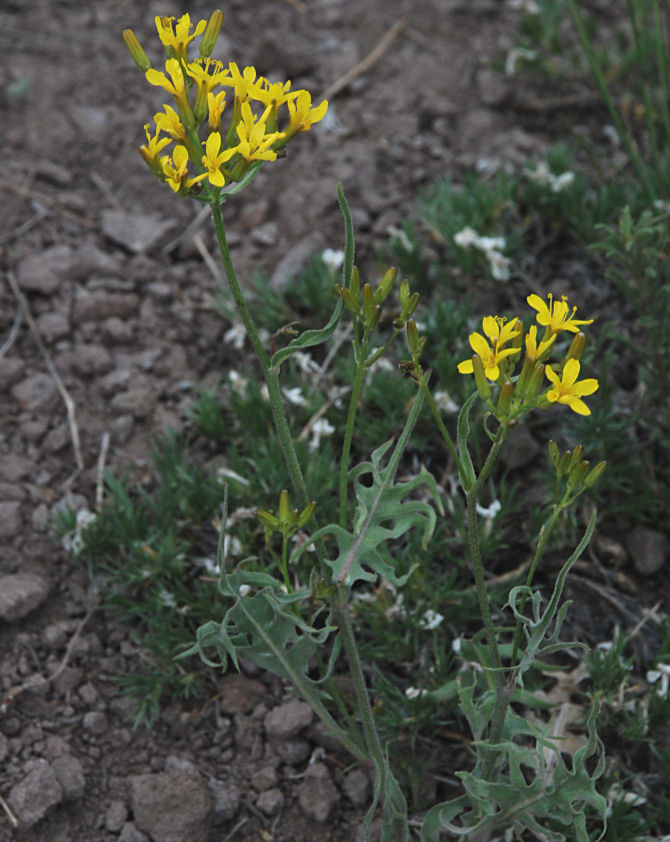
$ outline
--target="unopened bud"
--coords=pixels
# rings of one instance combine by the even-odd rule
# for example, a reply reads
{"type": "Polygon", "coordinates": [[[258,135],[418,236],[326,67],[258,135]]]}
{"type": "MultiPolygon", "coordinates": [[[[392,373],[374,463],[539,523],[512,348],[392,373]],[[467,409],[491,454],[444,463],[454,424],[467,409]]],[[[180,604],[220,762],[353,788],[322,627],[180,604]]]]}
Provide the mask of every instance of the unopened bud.
{"type": "Polygon", "coordinates": [[[584,333],[579,332],[574,336],[566,357],[566,362],[570,359],[580,360],[582,354],[584,350],[586,342],[586,337],[584,333]]]}
{"type": "Polygon", "coordinates": [[[133,60],[140,71],[144,73],[152,67],[151,63],[135,35],[131,29],[125,29],[122,34],[124,42],[133,60]]]}
{"type": "Polygon", "coordinates": [[[560,452],[557,443],[553,440],[549,440],[548,445],[548,451],[550,459],[555,468],[557,467],[559,462],[560,456],[560,452]]]}
{"type": "Polygon", "coordinates": [[[411,319],[406,322],[406,331],[408,344],[413,360],[418,360],[421,354],[423,347],[423,343],[420,336],[415,322],[411,319]]]}
{"type": "Polygon", "coordinates": [[[525,391],[524,399],[529,402],[534,401],[540,390],[544,381],[544,365],[536,362],[530,374],[525,391]]]}
{"type": "Polygon", "coordinates": [[[568,488],[581,488],[585,478],[591,469],[591,465],[589,461],[584,460],[571,470],[568,477],[568,488]]]}
{"type": "Polygon", "coordinates": [[[379,305],[383,303],[390,293],[392,289],[398,274],[398,269],[392,267],[385,272],[375,292],[374,297],[375,304],[379,305]]]}
{"type": "Polygon", "coordinates": [[[557,468],[557,473],[559,477],[561,477],[568,473],[570,466],[571,456],[570,452],[564,452],[561,456],[558,463],[557,468]]]}
{"type": "Polygon", "coordinates": [[[299,529],[302,529],[307,523],[311,517],[316,507],[316,501],[311,501],[303,510],[300,514],[297,525],[299,529]]]}
{"type": "Polygon", "coordinates": [[[352,272],[349,288],[353,296],[357,302],[359,301],[360,289],[360,277],[358,268],[354,265],[352,272]]]}
{"type": "Polygon", "coordinates": [[[499,419],[508,416],[511,405],[514,385],[511,381],[505,381],[500,388],[496,411],[496,415],[499,419]]]}
{"type": "Polygon", "coordinates": [[[484,365],[480,357],[475,354],[472,359],[473,365],[473,373],[478,392],[481,398],[488,403],[491,397],[491,388],[485,373],[484,365]]]}
{"type": "Polygon", "coordinates": [[[590,487],[594,485],[605,471],[606,465],[606,461],[601,461],[595,466],[594,466],[584,479],[583,483],[584,487],[590,487]]]}
{"type": "Polygon", "coordinates": [[[584,454],[584,449],[583,445],[577,445],[573,450],[570,456],[569,470],[571,471],[575,469],[577,465],[581,462],[584,454]]]}
{"type": "Polygon", "coordinates": [[[371,285],[366,283],[363,287],[362,294],[362,307],[363,317],[368,324],[373,317],[374,301],[373,291],[371,285]]]}
{"type": "Polygon", "coordinates": [[[349,310],[355,317],[359,316],[359,303],[354,298],[349,289],[339,287],[339,293],[344,303],[349,310]]]}
{"type": "Polygon", "coordinates": [[[211,55],[217,40],[221,29],[223,17],[222,11],[217,9],[213,11],[207,23],[199,49],[201,57],[206,58],[211,55]]]}

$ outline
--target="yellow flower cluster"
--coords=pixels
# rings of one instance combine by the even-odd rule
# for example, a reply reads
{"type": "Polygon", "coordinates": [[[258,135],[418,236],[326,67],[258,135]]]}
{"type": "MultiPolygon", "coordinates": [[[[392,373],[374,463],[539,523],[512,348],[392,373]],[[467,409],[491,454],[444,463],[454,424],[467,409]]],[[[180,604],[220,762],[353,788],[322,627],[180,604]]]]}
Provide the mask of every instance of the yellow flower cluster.
{"type": "Polygon", "coordinates": [[[123,37],[133,59],[151,85],[161,87],[171,95],[177,110],[167,104],[154,117],[155,131],[148,122],[145,127],[147,143],[140,147],[140,153],[155,176],[168,184],[175,192],[186,193],[205,180],[210,191],[219,189],[228,183],[242,180],[254,162],[274,161],[291,139],[323,118],[328,108],[326,99],[313,108],[310,92],[303,90],[291,91],[291,82],[273,83],[258,74],[254,67],[239,68],[234,61],[226,66],[210,57],[220,31],[222,15],[217,9],[208,21],[200,20],[193,30],[189,14],[183,14],[176,23],[169,16],[155,17],[156,27],[167,57],[164,71],[154,69],[132,31],[124,30],[123,37]],[[202,35],[198,58],[190,60],[188,54],[189,45],[198,35],[202,35]],[[224,112],[231,114],[224,131],[222,127],[224,112]],[[160,154],[172,142],[176,143],[170,154],[160,154]]]}
{"type": "Polygon", "coordinates": [[[474,356],[458,364],[459,373],[473,374],[480,394],[492,408],[498,418],[513,419],[536,407],[545,408],[554,403],[564,404],[578,414],[589,415],[591,411],[582,399],[598,390],[598,381],[593,378],[579,380],[580,368],[580,357],[585,345],[585,335],[579,331],[581,325],[590,324],[594,321],[575,319],[576,307],[569,309],[566,297],[557,302],[550,293],[546,301],[536,294],[527,297],[528,304],[537,311],[536,318],[537,324],[544,328],[544,337],[538,342],[538,325],[532,325],[523,339],[523,325],[518,318],[507,320],[498,316],[485,316],[482,324],[484,335],[477,332],[470,334],[469,340],[474,356]],[[548,363],[558,335],[564,331],[576,334],[561,362],[548,363]],[[492,401],[491,381],[500,387],[497,404],[492,401]],[[525,353],[520,373],[514,377],[514,369],[521,356],[524,343],[525,353]],[[540,395],[546,377],[551,385],[540,395]]]}

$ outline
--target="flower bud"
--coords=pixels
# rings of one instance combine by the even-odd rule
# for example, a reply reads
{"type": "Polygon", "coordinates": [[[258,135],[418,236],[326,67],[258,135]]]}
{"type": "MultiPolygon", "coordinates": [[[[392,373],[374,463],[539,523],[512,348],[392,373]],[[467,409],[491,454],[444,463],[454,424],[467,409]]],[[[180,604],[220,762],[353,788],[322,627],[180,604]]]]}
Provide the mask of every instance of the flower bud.
{"type": "Polygon", "coordinates": [[[221,10],[215,9],[212,13],[207,23],[199,49],[201,57],[205,58],[210,57],[219,35],[222,26],[223,14],[221,10]]]}
{"type": "Polygon", "coordinates": [[[496,412],[496,418],[505,418],[509,413],[511,405],[514,385],[511,381],[505,381],[500,388],[496,412]]]}
{"type": "Polygon", "coordinates": [[[572,471],[578,466],[582,459],[584,454],[584,449],[583,445],[577,445],[575,447],[570,455],[570,461],[568,470],[572,471]]]}
{"type": "Polygon", "coordinates": [[[151,63],[135,35],[131,29],[125,29],[122,34],[124,42],[133,60],[140,71],[144,73],[152,67],[151,63]]]}
{"type": "Polygon", "coordinates": [[[488,403],[491,398],[491,388],[485,373],[484,365],[480,357],[476,354],[472,357],[473,365],[473,373],[478,392],[481,398],[488,403]]]}
{"type": "Polygon", "coordinates": [[[297,525],[298,529],[302,529],[307,523],[311,517],[316,507],[316,501],[311,501],[303,510],[300,514],[297,525]]]}
{"type": "Polygon", "coordinates": [[[591,466],[589,461],[584,460],[575,467],[571,469],[568,478],[568,489],[578,489],[582,487],[585,477],[589,473],[591,466]]]}
{"type": "Polygon", "coordinates": [[[423,347],[423,343],[419,335],[418,330],[414,321],[410,319],[406,324],[406,331],[408,344],[413,360],[417,360],[421,354],[423,347]]]}
{"type": "Polygon", "coordinates": [[[574,337],[566,356],[565,363],[570,359],[575,359],[580,360],[582,354],[586,343],[586,337],[584,333],[578,332],[574,337]]]}
{"type": "Polygon", "coordinates": [[[534,401],[540,390],[544,381],[544,364],[537,362],[534,366],[528,379],[525,391],[524,400],[528,402],[534,401]]]}
{"type": "Polygon", "coordinates": [[[584,479],[583,483],[584,487],[589,487],[593,486],[604,472],[606,467],[606,461],[601,461],[595,466],[594,466],[584,479]]]}
{"type": "Polygon", "coordinates": [[[373,298],[373,291],[371,285],[366,283],[363,287],[362,293],[362,310],[364,319],[367,325],[369,324],[373,316],[374,301],[373,298]]]}
{"type": "Polygon", "coordinates": [[[560,452],[557,443],[553,440],[549,440],[548,445],[548,451],[550,459],[555,468],[557,468],[559,462],[560,456],[560,452]]]}
{"type": "Polygon", "coordinates": [[[379,305],[383,303],[390,293],[396,280],[398,273],[398,269],[391,266],[384,274],[375,292],[374,296],[375,304],[379,305]]]}

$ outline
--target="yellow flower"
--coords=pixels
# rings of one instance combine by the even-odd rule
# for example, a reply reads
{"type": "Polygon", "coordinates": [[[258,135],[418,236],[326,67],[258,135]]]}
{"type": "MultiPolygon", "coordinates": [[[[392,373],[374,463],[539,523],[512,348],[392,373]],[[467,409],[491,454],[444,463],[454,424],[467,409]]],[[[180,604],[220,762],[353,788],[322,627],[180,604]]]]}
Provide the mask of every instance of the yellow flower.
{"type": "Polygon", "coordinates": [[[313,124],[321,120],[324,116],[328,107],[328,101],[324,100],[316,107],[312,108],[311,101],[311,94],[307,91],[303,90],[298,92],[293,100],[288,100],[287,103],[289,111],[289,125],[286,130],[287,138],[291,138],[296,134],[303,131],[309,130],[313,124]]]}
{"type": "Polygon", "coordinates": [[[266,108],[260,118],[256,119],[248,102],[244,102],[241,109],[241,119],[236,128],[240,143],[235,150],[248,162],[256,160],[272,161],[276,159],[276,153],[271,147],[276,141],[284,136],[284,132],[276,132],[266,133],[266,120],[270,109],[266,108]]]}
{"type": "Polygon", "coordinates": [[[207,94],[208,112],[208,127],[211,132],[219,131],[222,114],[226,105],[225,97],[226,91],[221,91],[215,95],[211,92],[207,94]]]}
{"type": "Polygon", "coordinates": [[[149,130],[149,123],[144,126],[147,139],[147,144],[140,147],[139,152],[154,174],[159,177],[162,177],[163,169],[159,158],[159,154],[162,149],[172,141],[169,137],[159,137],[160,133],[160,128],[157,129],[156,134],[152,137],[149,130]]]}
{"type": "Polygon", "coordinates": [[[181,145],[176,145],[172,154],[172,160],[168,155],[161,158],[163,173],[168,184],[175,192],[179,192],[182,188],[187,189],[206,178],[207,177],[204,173],[192,178],[187,178],[188,153],[185,147],[181,145]]]}
{"type": "Polygon", "coordinates": [[[552,334],[549,338],[544,340],[537,344],[537,325],[532,325],[526,335],[525,340],[526,352],[525,359],[533,363],[539,360],[552,345],[556,337],[556,333],[552,334]]]}
{"type": "Polygon", "coordinates": [[[173,96],[176,102],[180,113],[183,119],[185,114],[190,114],[190,107],[188,100],[183,74],[179,63],[175,58],[171,58],[166,61],[165,67],[172,81],[168,80],[164,73],[153,68],[148,70],[145,75],[148,82],[153,85],[162,87],[173,96]]]}
{"type": "Polygon", "coordinates": [[[578,320],[574,318],[577,308],[573,307],[570,313],[566,297],[562,296],[561,301],[554,301],[552,294],[548,295],[548,304],[536,294],[530,294],[527,299],[528,304],[538,312],[536,319],[539,324],[547,329],[549,335],[565,330],[575,333],[579,332],[579,325],[591,324],[594,320],[578,320]]]}
{"type": "Polygon", "coordinates": [[[186,72],[195,80],[197,89],[196,98],[193,108],[193,112],[197,122],[201,122],[207,114],[208,95],[216,87],[221,84],[228,75],[228,70],[224,70],[221,62],[207,58],[203,58],[190,63],[186,67],[186,72]]]}
{"type": "Polygon", "coordinates": [[[552,403],[556,402],[567,405],[575,412],[582,415],[588,415],[592,412],[580,398],[594,393],[598,388],[598,381],[594,378],[589,378],[581,381],[577,380],[580,370],[580,362],[575,359],[569,359],[564,366],[561,378],[556,374],[550,366],[545,366],[545,374],[554,386],[546,394],[547,400],[552,403]]]}
{"type": "Polygon", "coordinates": [[[159,131],[162,131],[169,135],[172,139],[183,142],[187,142],[187,134],[180,120],[178,114],[167,103],[164,107],[164,112],[159,112],[154,115],[154,121],[159,131]]]}
{"type": "Polygon", "coordinates": [[[231,61],[229,64],[228,76],[222,80],[222,84],[234,87],[236,100],[240,103],[246,102],[250,97],[257,98],[260,89],[256,81],[256,71],[254,67],[250,66],[245,67],[241,74],[236,63],[231,61]]]}
{"type": "Polygon", "coordinates": [[[169,54],[170,50],[174,52],[174,56],[185,64],[188,60],[187,53],[189,44],[199,35],[203,33],[207,25],[207,20],[200,20],[196,26],[193,34],[189,34],[191,29],[190,15],[186,13],[179,18],[175,29],[173,23],[175,17],[165,16],[156,16],[155,21],[159,37],[169,54]]]}
{"type": "Polygon", "coordinates": [[[225,149],[220,153],[221,141],[221,136],[219,132],[212,132],[207,138],[205,147],[206,153],[202,158],[203,165],[207,171],[207,176],[212,185],[218,187],[223,187],[225,183],[225,175],[220,171],[220,166],[232,157],[236,152],[237,148],[225,149]]]}
{"type": "MultiPolygon", "coordinates": [[[[508,322],[498,317],[486,316],[483,320],[483,329],[491,343],[490,345],[486,338],[477,332],[470,333],[469,342],[474,352],[482,361],[486,376],[489,380],[496,381],[500,375],[499,363],[508,356],[518,353],[518,348],[503,349],[506,343],[519,334],[517,327],[518,319],[515,318],[508,322]]],[[[469,374],[474,373],[473,360],[469,359],[458,364],[458,371],[463,374],[469,374]]]]}

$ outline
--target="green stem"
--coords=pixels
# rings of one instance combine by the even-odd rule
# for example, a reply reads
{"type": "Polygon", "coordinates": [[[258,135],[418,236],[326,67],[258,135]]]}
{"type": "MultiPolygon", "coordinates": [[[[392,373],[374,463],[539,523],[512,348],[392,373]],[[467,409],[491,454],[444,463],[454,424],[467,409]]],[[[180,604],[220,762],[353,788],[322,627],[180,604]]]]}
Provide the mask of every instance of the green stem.
{"type": "MultiPolygon", "coordinates": [[[[543,554],[550,536],[555,526],[562,509],[561,505],[555,505],[551,516],[547,522],[543,525],[540,531],[537,547],[526,579],[525,586],[530,589],[540,558],[543,554]]],[[[521,621],[517,620],[514,634],[512,655],[511,662],[513,670],[516,663],[521,636],[521,621]]],[[[523,612],[527,598],[525,593],[521,600],[519,612],[523,612]]]]}
{"type": "Polygon", "coordinates": [[[384,801],[384,814],[391,813],[394,826],[398,823],[402,825],[392,828],[401,835],[393,839],[406,840],[410,837],[406,819],[407,808],[404,797],[397,786],[387,787],[387,780],[393,778],[377,731],[372,711],[362,666],[349,614],[348,598],[349,590],[340,585],[338,589],[337,615],[343,648],[346,655],[354,687],[358,713],[361,719],[367,749],[376,771],[380,778],[378,789],[384,801]],[[386,803],[390,797],[394,804],[386,803]],[[389,797],[389,791],[394,794],[389,797]]]}
{"type": "Polygon", "coordinates": [[[282,576],[288,593],[292,593],[292,589],[288,572],[288,538],[284,535],[282,535],[282,546],[281,569],[282,576]]]}
{"type": "Polygon", "coordinates": [[[423,372],[421,371],[418,381],[432,413],[438,428],[446,444],[449,451],[457,466],[460,475],[463,475],[463,470],[460,458],[457,450],[450,435],[445,426],[437,406],[430,390],[426,382],[423,372]]]}
{"type": "Polygon", "coordinates": [[[606,80],[588,35],[579,9],[576,0],[566,0],[573,21],[599,90],[631,163],[636,171],[648,197],[652,202],[656,197],[656,192],[648,176],[647,170],[636,148],[633,140],[625,128],[617,110],[606,80]]]}
{"type": "MultiPolygon", "coordinates": [[[[473,486],[466,496],[469,551],[472,563],[479,607],[485,629],[496,695],[495,706],[490,728],[489,742],[493,744],[499,742],[502,734],[509,698],[506,688],[502,668],[502,662],[492,618],[487,594],[479,540],[476,506],[481,489],[489,476],[502,448],[506,432],[506,426],[502,425],[480,472],[473,486]]],[[[491,749],[487,753],[482,774],[486,780],[490,776],[495,758],[495,750],[491,749]]]]}
{"type": "Polygon", "coordinates": [[[270,360],[263,346],[238,282],[228,248],[220,205],[215,199],[210,205],[218,243],[228,282],[239,314],[251,343],[260,361],[269,395],[269,399],[275,427],[291,481],[298,498],[299,507],[303,508],[308,505],[309,499],[287,419],[279,385],[278,373],[270,365],[270,360]]]}
{"type": "Polygon", "coordinates": [[[354,343],[357,367],[351,394],[340,461],[339,486],[339,498],[340,502],[339,513],[339,523],[342,528],[346,528],[347,518],[347,479],[352,441],[359,398],[365,373],[365,353],[367,349],[367,333],[365,333],[360,347],[356,341],[354,343]]]}

